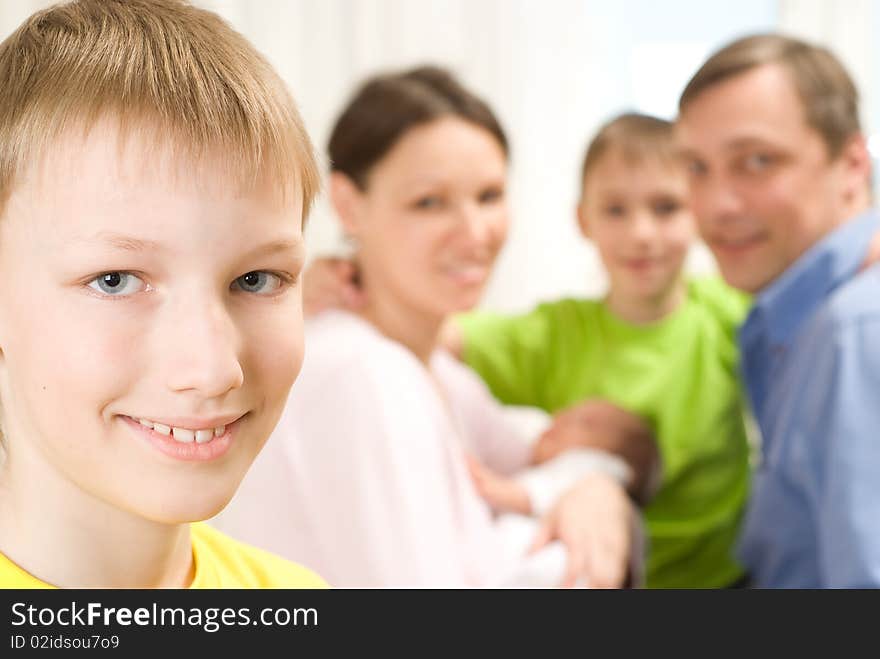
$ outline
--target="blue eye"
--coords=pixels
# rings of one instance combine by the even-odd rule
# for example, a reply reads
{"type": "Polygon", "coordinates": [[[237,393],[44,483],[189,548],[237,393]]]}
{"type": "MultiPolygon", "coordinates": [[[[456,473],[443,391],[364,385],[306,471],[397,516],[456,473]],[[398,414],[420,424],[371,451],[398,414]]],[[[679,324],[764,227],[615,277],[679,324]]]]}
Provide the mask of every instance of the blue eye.
{"type": "Polygon", "coordinates": [[[655,215],[665,217],[672,215],[680,210],[681,206],[678,202],[670,200],[666,201],[661,201],[654,204],[653,209],[655,215]]]}
{"type": "Polygon", "coordinates": [[[118,271],[114,271],[99,275],[88,283],[89,287],[105,295],[117,297],[121,296],[130,295],[144,289],[146,285],[140,278],[130,273],[118,271]]]}
{"type": "Polygon", "coordinates": [[[252,271],[236,279],[234,283],[238,288],[246,292],[262,294],[272,293],[278,289],[282,283],[282,279],[278,275],[263,271],[252,271]]]}
{"type": "Polygon", "coordinates": [[[502,200],[504,195],[504,190],[500,188],[491,188],[481,192],[478,198],[480,203],[485,204],[489,204],[502,200]]]}
{"type": "Polygon", "coordinates": [[[444,201],[438,196],[427,196],[419,199],[413,204],[416,209],[421,210],[435,210],[440,208],[444,201]]]}
{"type": "Polygon", "coordinates": [[[705,175],[707,173],[708,169],[707,165],[704,162],[694,159],[686,161],[686,167],[689,174],[693,177],[697,177],[705,175]]]}
{"type": "Polygon", "coordinates": [[[744,168],[749,171],[756,172],[760,172],[766,169],[773,164],[774,160],[772,156],[766,153],[756,152],[747,156],[744,160],[744,168]]]}

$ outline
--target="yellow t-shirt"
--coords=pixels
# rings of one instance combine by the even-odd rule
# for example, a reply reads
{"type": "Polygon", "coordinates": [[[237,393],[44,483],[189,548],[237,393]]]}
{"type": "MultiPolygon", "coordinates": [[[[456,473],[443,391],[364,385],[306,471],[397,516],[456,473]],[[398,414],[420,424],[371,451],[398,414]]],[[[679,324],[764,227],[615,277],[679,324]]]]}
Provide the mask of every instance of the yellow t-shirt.
{"type": "MultiPolygon", "coordinates": [[[[237,541],[223,534],[204,523],[191,524],[191,539],[195,569],[195,575],[190,588],[206,589],[225,588],[327,588],[327,584],[316,574],[305,568],[267,552],[237,541]]],[[[54,588],[24,570],[0,553],[0,588],[25,589],[54,588]]]]}

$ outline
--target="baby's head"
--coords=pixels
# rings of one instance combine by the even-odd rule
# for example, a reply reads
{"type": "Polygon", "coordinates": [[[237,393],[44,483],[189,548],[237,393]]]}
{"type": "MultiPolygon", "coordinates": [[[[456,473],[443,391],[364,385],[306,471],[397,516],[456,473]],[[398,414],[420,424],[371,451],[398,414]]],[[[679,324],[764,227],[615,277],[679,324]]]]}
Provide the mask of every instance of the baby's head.
{"type": "Polygon", "coordinates": [[[25,481],[41,483],[48,501],[63,501],[73,514],[111,507],[164,524],[209,518],[225,505],[276,423],[303,358],[299,275],[303,260],[302,224],[319,182],[313,151],[294,103],[278,76],[252,46],[216,15],[176,0],[81,0],[36,13],[0,46],[0,320],[0,400],[5,453],[0,479],[12,488],[25,481]]]}
{"type": "Polygon", "coordinates": [[[685,257],[695,235],[695,224],[689,207],[687,174],[676,151],[673,123],[644,115],[624,114],[604,125],[589,145],[582,168],[582,191],[578,209],[579,225],[584,235],[595,243],[609,276],[611,295],[623,298],[630,307],[639,303],[652,304],[676,289],[680,281],[685,257]]]}

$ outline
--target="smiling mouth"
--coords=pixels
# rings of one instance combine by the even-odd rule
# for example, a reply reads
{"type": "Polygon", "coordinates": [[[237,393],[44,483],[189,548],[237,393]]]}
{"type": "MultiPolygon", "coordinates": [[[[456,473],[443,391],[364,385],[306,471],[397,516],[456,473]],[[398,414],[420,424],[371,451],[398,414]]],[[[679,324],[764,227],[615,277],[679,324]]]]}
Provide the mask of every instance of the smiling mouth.
{"type": "Polygon", "coordinates": [[[234,436],[237,436],[240,423],[248,414],[233,416],[229,416],[204,422],[178,420],[173,426],[169,419],[158,421],[148,418],[120,415],[126,424],[151,445],[162,453],[173,458],[186,461],[210,461],[220,457],[227,452],[232,444],[234,436]]]}
{"type": "Polygon", "coordinates": [[[711,241],[712,247],[722,252],[732,254],[736,254],[744,252],[758,245],[764,241],[765,235],[754,235],[748,237],[736,239],[722,239],[716,238],[711,241]]]}
{"type": "Polygon", "coordinates": [[[475,284],[482,283],[487,278],[490,271],[490,266],[483,264],[470,264],[466,265],[454,266],[445,268],[444,271],[448,276],[461,283],[470,284],[475,284]]]}
{"type": "Polygon", "coordinates": [[[624,259],[621,264],[628,270],[639,273],[652,270],[659,266],[662,262],[660,258],[638,258],[634,259],[624,259]]]}
{"type": "Polygon", "coordinates": [[[225,434],[226,430],[226,424],[205,428],[193,429],[175,426],[171,426],[157,422],[148,419],[129,417],[128,418],[139,423],[140,425],[152,430],[161,435],[171,437],[176,441],[184,444],[194,442],[201,444],[206,443],[225,434]]]}

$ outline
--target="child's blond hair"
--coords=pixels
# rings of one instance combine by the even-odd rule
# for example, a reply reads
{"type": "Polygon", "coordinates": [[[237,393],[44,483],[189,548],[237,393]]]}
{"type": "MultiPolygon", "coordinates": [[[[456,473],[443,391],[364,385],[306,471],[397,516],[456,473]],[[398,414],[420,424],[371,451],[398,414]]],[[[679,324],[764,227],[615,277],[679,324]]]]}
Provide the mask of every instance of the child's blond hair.
{"type": "Polygon", "coordinates": [[[634,113],[625,113],[613,118],[601,127],[588,146],[581,169],[581,185],[583,186],[589,174],[606,153],[612,150],[620,154],[628,164],[639,164],[646,160],[653,160],[672,166],[680,166],[681,162],[676,146],[673,122],[647,115],[634,113]]]}
{"type": "Polygon", "coordinates": [[[0,214],[18,178],[29,167],[47,155],[47,147],[67,130],[80,130],[85,134],[104,116],[118,121],[121,140],[133,131],[148,131],[146,142],[167,144],[194,164],[209,160],[242,186],[254,186],[258,180],[269,180],[284,194],[297,185],[303,197],[304,218],[320,184],[313,149],[295,104],[278,75],[248,41],[215,14],[192,6],[182,0],[74,0],[34,14],[0,45],[0,214]]]}

